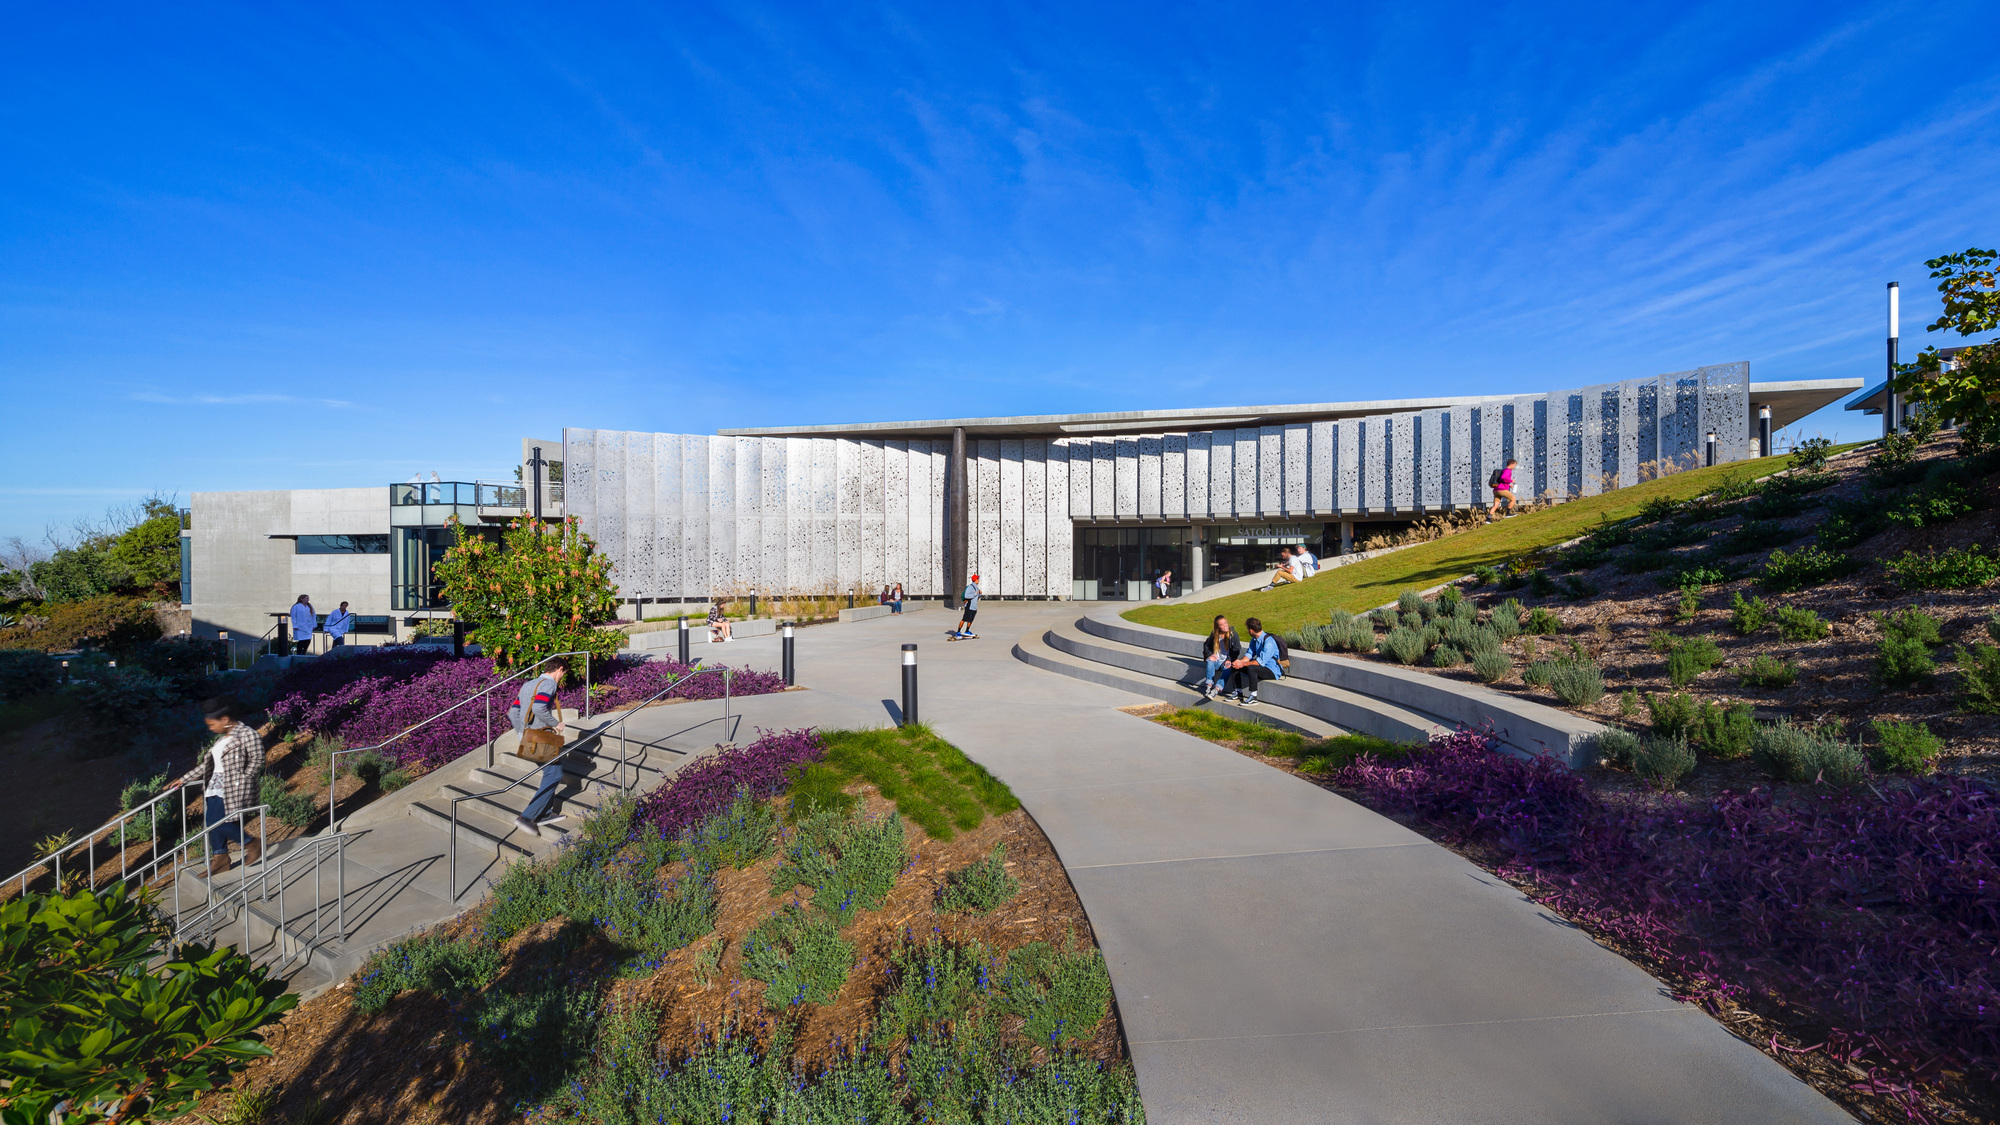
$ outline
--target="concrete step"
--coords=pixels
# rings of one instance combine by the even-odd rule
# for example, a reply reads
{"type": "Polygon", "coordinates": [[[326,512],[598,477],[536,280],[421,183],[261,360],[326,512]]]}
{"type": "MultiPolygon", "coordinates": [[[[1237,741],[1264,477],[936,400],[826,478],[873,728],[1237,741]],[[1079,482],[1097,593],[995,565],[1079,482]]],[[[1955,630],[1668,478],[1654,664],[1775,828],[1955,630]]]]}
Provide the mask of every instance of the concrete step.
{"type": "Polygon", "coordinates": [[[1256,707],[1244,707],[1222,700],[1204,700],[1199,693],[1169,677],[1149,675],[1066,653],[1051,643],[1053,630],[1030,633],[1017,641],[1012,652],[1018,660],[1038,668],[1180,706],[1208,710],[1241,721],[1255,722],[1322,738],[1347,733],[1341,728],[1309,714],[1295,712],[1274,700],[1256,707]]]}
{"type": "MultiPolygon", "coordinates": [[[[1263,705],[1278,705],[1338,728],[1400,741],[1427,739],[1433,731],[1453,729],[1450,724],[1427,712],[1299,675],[1301,664],[1294,653],[1293,674],[1261,685],[1258,693],[1263,705]]],[[[1205,668],[1199,656],[1200,638],[1187,637],[1187,644],[1171,637],[1156,648],[1145,634],[1108,633],[1088,616],[1071,625],[1050,630],[1050,643],[1079,658],[1155,676],[1177,675],[1188,683],[1198,682],[1205,668]],[[1174,650],[1192,647],[1194,656],[1174,650]]]]}

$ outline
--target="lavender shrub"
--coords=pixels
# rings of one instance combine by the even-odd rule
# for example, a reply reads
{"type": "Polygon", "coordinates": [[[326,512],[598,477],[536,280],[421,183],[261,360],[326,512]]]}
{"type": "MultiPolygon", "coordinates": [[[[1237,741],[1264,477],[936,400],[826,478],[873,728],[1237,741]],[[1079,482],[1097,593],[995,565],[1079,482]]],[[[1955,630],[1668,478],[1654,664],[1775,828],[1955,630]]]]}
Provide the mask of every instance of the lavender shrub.
{"type": "MultiPolygon", "coordinates": [[[[293,730],[340,736],[350,748],[376,745],[503,679],[484,658],[457,658],[392,649],[382,653],[311,662],[287,673],[268,712],[274,721],[293,730]]],[[[399,764],[433,768],[483,744],[489,738],[487,705],[473,702],[387,746],[385,753],[399,764]]],[[[684,675],[690,668],[669,662],[622,659],[596,665],[598,696],[593,709],[599,711],[639,703],[684,675]]],[[[734,668],[730,690],[737,695],[765,694],[785,690],[781,675],[734,668]]],[[[724,688],[719,672],[695,676],[668,698],[721,699],[724,688]]],[[[507,730],[506,708],[514,701],[514,688],[503,687],[491,693],[491,721],[494,732],[507,730]]],[[[580,683],[559,693],[563,707],[581,712],[586,689],[580,683]]]]}
{"type": "Polygon", "coordinates": [[[757,740],[748,745],[716,753],[684,767],[669,784],[642,799],[633,823],[647,825],[670,840],[703,820],[728,808],[740,787],[756,798],[769,798],[784,792],[800,768],[822,758],[826,747],[816,731],[809,728],[775,732],[759,729],[757,740]]]}
{"type": "Polygon", "coordinates": [[[1377,807],[1409,814],[1440,830],[1447,840],[1499,848],[1510,860],[1505,873],[1530,880],[1544,903],[1683,973],[1693,982],[1687,998],[1705,1003],[1753,991],[1814,1012],[1829,1026],[1828,1049],[1878,1064],[1855,1089],[1892,1096],[1923,1117],[1915,1087],[1946,1069],[1991,1075],[2000,1055],[2000,853],[2000,800],[1989,786],[1963,778],[1924,779],[1884,789],[1815,787],[1803,798],[1779,803],[1767,788],[1700,801],[1674,796],[1628,804],[1604,802],[1553,760],[1525,760],[1499,753],[1485,734],[1463,732],[1435,739],[1429,750],[1391,764],[1363,757],[1333,778],[1377,807]]]}

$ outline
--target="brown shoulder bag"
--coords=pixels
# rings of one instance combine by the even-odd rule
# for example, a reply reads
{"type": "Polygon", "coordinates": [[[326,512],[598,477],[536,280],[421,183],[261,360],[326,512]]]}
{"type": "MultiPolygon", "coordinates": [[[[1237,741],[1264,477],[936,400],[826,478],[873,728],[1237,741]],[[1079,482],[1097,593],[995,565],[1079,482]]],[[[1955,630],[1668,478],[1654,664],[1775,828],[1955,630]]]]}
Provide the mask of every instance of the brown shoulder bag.
{"type": "Polygon", "coordinates": [[[565,740],[561,729],[562,715],[560,704],[552,704],[550,713],[559,726],[555,729],[524,727],[520,742],[515,752],[517,756],[538,764],[545,765],[554,760],[564,750],[565,740]]]}

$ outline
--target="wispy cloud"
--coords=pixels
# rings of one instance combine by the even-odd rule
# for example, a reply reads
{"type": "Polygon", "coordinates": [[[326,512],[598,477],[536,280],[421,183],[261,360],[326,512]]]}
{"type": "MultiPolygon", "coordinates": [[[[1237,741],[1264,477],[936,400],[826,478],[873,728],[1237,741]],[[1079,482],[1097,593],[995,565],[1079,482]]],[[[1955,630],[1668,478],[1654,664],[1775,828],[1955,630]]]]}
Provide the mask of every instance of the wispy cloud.
{"type": "Polygon", "coordinates": [[[239,406],[285,404],[303,404],[339,408],[351,408],[354,404],[345,400],[304,397],[282,394],[198,395],[176,397],[154,391],[133,392],[128,398],[134,401],[167,405],[202,405],[239,406]]]}

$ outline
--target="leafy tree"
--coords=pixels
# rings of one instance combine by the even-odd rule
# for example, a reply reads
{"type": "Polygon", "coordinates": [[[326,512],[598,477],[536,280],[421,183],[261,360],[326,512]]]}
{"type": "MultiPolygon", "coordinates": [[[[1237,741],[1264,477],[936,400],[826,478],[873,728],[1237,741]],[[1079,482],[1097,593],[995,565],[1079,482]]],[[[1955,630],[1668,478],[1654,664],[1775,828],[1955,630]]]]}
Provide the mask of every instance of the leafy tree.
{"type": "Polygon", "coordinates": [[[131,568],[114,556],[111,550],[112,542],[100,537],[55,552],[50,558],[35,563],[28,569],[33,581],[45,591],[48,601],[54,603],[78,602],[119,592],[131,587],[133,579],[131,568]]]}
{"type": "Polygon", "coordinates": [[[615,616],[617,588],[610,580],[611,563],[571,517],[554,526],[525,516],[509,525],[500,544],[470,533],[454,519],[455,544],[435,566],[435,575],[457,619],[467,622],[469,638],[477,641],[501,669],[532,663],[554,652],[585,651],[602,660],[613,656],[625,640],[618,633],[594,628],[615,616]]]}
{"type": "Polygon", "coordinates": [[[240,954],[196,945],[171,948],[168,929],[151,906],[120,883],[106,890],[19,897],[0,907],[0,1021],[9,1029],[0,1059],[0,1121],[13,1125],[53,1121],[59,1105],[65,1125],[166,1120],[185,1110],[200,1093],[225,1083],[253,1059],[271,1053],[256,1032],[294,1006],[299,999],[240,954]]]}
{"type": "MultiPolygon", "coordinates": [[[[2000,341],[1989,341],[1968,347],[1953,358],[1952,370],[1944,370],[1944,358],[1934,346],[1925,349],[1913,363],[1900,365],[1894,382],[1897,393],[1929,409],[1934,416],[1958,419],[1968,443],[1980,448],[2000,441],[2000,341]]],[[[1954,330],[1963,337],[2000,329],[2000,271],[1994,267],[2000,251],[1972,249],[1926,261],[1944,299],[1943,315],[1926,329],[1932,331],[1954,330]]]]}
{"type": "Polygon", "coordinates": [[[178,511],[172,503],[156,496],[143,501],[144,519],[118,535],[109,549],[110,556],[129,571],[131,585],[154,589],[165,595],[178,592],[180,521],[178,511]]]}

